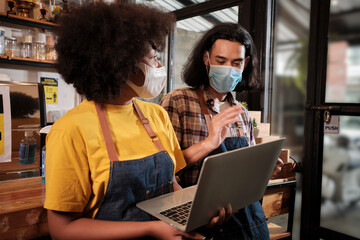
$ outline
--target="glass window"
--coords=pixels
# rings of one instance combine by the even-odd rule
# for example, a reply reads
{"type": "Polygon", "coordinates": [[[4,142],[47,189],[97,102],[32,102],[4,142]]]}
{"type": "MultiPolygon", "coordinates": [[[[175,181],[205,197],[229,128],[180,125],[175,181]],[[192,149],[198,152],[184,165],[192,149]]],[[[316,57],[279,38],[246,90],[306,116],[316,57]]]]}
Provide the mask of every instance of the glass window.
{"type": "Polygon", "coordinates": [[[138,3],[147,4],[160,8],[161,8],[166,11],[174,11],[185,7],[188,6],[204,2],[209,1],[211,0],[194,0],[190,1],[174,0],[135,0],[137,4],[138,3]]]}
{"type": "Polygon", "coordinates": [[[308,46],[310,14],[310,1],[295,1],[279,0],[276,6],[274,42],[274,59],[272,77],[272,102],[270,115],[271,119],[271,134],[287,137],[286,146],[291,150],[291,156],[297,160],[302,160],[304,133],[304,120],[306,91],[308,46]]]}
{"type": "Polygon", "coordinates": [[[360,230],[358,226],[358,214],[360,210],[360,117],[348,116],[340,116],[340,130],[339,134],[324,134],[323,165],[322,187],[321,226],[358,238],[360,238],[360,230]]]}
{"type": "MultiPolygon", "coordinates": [[[[206,14],[182,20],[176,22],[175,37],[175,49],[173,62],[175,66],[175,80],[173,84],[173,89],[179,88],[188,86],[182,82],[181,73],[183,66],[196,42],[199,38],[205,32],[214,26],[214,24],[221,22],[238,22],[238,6],[228,8],[206,14]]],[[[149,1],[145,0],[137,0],[136,3],[142,3],[156,7],[165,11],[173,11],[198,3],[204,2],[207,0],[194,0],[185,6],[181,1],[171,0],[172,1],[156,0],[149,1]]],[[[159,53],[160,60],[165,67],[168,68],[167,64],[168,48],[163,53],[159,53]]],[[[166,93],[167,86],[165,87],[162,93],[157,97],[153,99],[145,99],[148,101],[157,103],[166,93]]]]}
{"type": "Polygon", "coordinates": [[[327,70],[326,93],[326,102],[351,103],[360,103],[360,35],[356,33],[360,32],[360,24],[359,20],[360,16],[360,11],[355,11],[354,9],[360,9],[360,2],[357,0],[346,0],[342,1],[334,0],[331,1],[328,38],[328,59],[327,70]]]}

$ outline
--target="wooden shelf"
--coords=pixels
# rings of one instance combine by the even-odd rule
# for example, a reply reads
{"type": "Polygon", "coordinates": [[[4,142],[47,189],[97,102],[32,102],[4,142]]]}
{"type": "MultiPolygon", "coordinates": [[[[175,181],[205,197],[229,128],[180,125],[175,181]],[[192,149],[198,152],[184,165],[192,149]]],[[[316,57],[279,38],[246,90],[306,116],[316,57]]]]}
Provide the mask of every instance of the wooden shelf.
{"type": "Polygon", "coordinates": [[[0,21],[2,21],[17,24],[25,26],[35,27],[45,29],[51,30],[59,26],[59,24],[37,20],[36,19],[28,18],[10,14],[9,15],[6,13],[0,12],[0,21]]]}
{"type": "Polygon", "coordinates": [[[40,148],[38,148],[35,156],[35,160],[33,164],[20,164],[18,159],[19,153],[18,151],[13,151],[12,153],[12,157],[11,162],[5,162],[1,163],[0,176],[0,181],[2,185],[5,181],[7,181],[13,179],[19,179],[37,176],[40,176],[40,156],[41,152],[40,148]]]}
{"type": "Polygon", "coordinates": [[[47,67],[52,68],[55,66],[56,62],[57,61],[45,60],[39,60],[27,58],[13,57],[11,58],[7,56],[2,55],[1,57],[0,55],[0,62],[3,63],[9,64],[24,65],[38,67],[47,67]]]}
{"type": "Polygon", "coordinates": [[[291,236],[291,233],[289,232],[284,228],[273,223],[269,222],[268,221],[268,225],[270,236],[270,240],[274,240],[286,238],[291,236]]]}

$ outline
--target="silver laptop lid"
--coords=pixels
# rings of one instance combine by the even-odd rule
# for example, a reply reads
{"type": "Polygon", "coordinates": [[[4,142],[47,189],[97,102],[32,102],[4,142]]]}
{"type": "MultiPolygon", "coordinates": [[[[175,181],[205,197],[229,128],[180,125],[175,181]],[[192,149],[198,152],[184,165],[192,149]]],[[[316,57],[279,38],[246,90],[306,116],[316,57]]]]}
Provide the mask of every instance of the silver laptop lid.
{"type": "Polygon", "coordinates": [[[284,138],[274,141],[238,149],[205,158],[199,177],[197,190],[195,195],[190,213],[189,220],[186,227],[186,232],[203,225],[212,217],[217,215],[218,210],[230,203],[234,211],[242,208],[261,199],[265,191],[286,138],[284,138]]]}

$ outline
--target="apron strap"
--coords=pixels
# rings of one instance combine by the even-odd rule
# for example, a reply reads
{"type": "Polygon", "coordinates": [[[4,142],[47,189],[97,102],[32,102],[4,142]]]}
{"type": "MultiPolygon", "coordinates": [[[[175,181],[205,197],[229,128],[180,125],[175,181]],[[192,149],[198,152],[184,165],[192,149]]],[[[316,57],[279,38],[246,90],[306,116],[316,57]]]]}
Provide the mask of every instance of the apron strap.
{"type": "Polygon", "coordinates": [[[109,156],[110,162],[117,161],[118,161],[118,156],[116,150],[115,145],[112,138],[111,133],[108,122],[105,110],[104,111],[104,106],[99,104],[95,102],[95,106],[98,116],[100,123],[100,124],[107,149],[108,154],[109,156]]]}
{"type": "Polygon", "coordinates": [[[209,131],[210,131],[210,127],[211,121],[209,112],[207,106],[206,106],[204,97],[200,89],[197,89],[196,91],[198,98],[198,99],[200,103],[201,110],[202,110],[204,114],[205,120],[208,130],[209,131]]]}
{"type": "Polygon", "coordinates": [[[150,124],[149,120],[144,116],[141,110],[135,101],[133,101],[133,105],[140,119],[142,124],[145,128],[152,141],[155,145],[159,151],[165,151],[165,150],[160,140],[151,127],[150,124]]]}
{"type": "MultiPolygon", "coordinates": [[[[104,106],[98,103],[95,103],[95,107],[97,112],[105,142],[110,161],[118,161],[118,156],[116,150],[115,145],[112,138],[111,133],[106,114],[104,107],[104,106]]],[[[134,108],[140,119],[142,124],[145,128],[152,141],[155,145],[159,151],[165,151],[165,149],[162,144],[160,140],[155,133],[151,127],[150,124],[149,120],[145,117],[139,107],[134,100],[133,103],[134,108]]]]}

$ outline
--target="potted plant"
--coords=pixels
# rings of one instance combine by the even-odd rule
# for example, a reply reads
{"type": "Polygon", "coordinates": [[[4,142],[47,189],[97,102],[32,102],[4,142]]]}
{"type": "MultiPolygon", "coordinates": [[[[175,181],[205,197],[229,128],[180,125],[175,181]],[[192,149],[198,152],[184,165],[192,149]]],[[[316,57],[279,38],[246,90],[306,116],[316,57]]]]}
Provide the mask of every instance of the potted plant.
{"type": "Polygon", "coordinates": [[[259,130],[257,126],[257,123],[255,118],[253,118],[253,133],[255,138],[257,138],[259,134],[259,130]]]}

